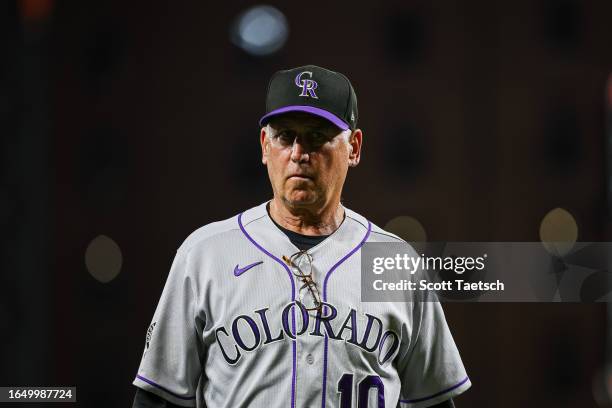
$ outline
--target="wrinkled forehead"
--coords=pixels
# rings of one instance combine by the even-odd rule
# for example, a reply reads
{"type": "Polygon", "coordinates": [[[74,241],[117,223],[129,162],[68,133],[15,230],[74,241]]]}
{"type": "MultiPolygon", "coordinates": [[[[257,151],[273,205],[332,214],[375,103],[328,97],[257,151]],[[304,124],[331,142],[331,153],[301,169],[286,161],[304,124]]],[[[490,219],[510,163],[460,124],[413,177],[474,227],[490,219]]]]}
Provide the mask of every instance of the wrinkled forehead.
{"type": "Polygon", "coordinates": [[[287,113],[276,116],[270,120],[269,124],[274,129],[312,130],[315,129],[320,131],[324,131],[337,134],[343,131],[331,122],[318,116],[303,112],[289,112],[287,113]]]}

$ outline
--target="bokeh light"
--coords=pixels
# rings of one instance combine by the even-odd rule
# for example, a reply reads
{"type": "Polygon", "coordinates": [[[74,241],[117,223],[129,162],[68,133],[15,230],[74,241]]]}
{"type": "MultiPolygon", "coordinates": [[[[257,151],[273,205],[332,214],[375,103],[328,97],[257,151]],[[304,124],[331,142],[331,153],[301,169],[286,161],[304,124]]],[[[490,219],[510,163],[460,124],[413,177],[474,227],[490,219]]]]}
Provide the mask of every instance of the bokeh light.
{"type": "Polygon", "coordinates": [[[272,6],[260,5],[248,9],[239,15],[235,20],[231,27],[230,36],[232,42],[250,55],[259,56],[263,56],[272,54],[279,50],[287,41],[289,30],[287,19],[282,12],[272,6]]]}
{"type": "Polygon", "coordinates": [[[539,233],[540,239],[547,251],[556,256],[565,256],[571,251],[578,237],[578,227],[575,219],[567,210],[560,208],[555,208],[547,213],[545,217],[541,221],[539,233]]]}
{"type": "Polygon", "coordinates": [[[415,218],[410,216],[398,216],[389,221],[385,226],[384,229],[398,236],[411,244],[419,254],[424,252],[426,248],[427,234],[425,229],[421,222],[415,218]]]}
{"type": "Polygon", "coordinates": [[[85,254],[85,263],[88,271],[95,279],[103,283],[107,283],[113,280],[120,273],[123,259],[121,251],[116,242],[107,236],[103,235],[99,235],[90,242],[85,254]]]}

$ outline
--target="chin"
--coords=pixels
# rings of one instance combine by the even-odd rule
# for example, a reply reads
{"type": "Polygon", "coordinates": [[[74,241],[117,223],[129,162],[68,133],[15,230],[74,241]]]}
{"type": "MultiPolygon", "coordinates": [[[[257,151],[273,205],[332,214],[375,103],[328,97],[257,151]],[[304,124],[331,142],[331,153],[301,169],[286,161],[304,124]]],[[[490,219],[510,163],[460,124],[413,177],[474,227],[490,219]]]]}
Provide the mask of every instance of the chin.
{"type": "Polygon", "coordinates": [[[306,207],[310,206],[314,204],[318,201],[318,196],[314,192],[306,191],[293,191],[285,195],[285,200],[290,206],[295,207],[306,207]]]}

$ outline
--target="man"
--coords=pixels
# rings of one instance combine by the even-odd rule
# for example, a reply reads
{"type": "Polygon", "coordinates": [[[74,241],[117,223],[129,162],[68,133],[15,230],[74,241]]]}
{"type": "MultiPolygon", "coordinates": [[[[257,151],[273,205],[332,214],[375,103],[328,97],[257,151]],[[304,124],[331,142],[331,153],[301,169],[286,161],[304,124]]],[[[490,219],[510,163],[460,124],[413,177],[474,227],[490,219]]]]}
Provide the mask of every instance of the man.
{"type": "Polygon", "coordinates": [[[339,203],[348,168],[359,164],[364,134],[357,127],[357,101],[353,88],[345,75],[312,65],[277,72],[269,83],[265,116],[260,120],[262,161],[267,168],[273,191],[273,199],[227,220],[206,225],[190,235],[178,250],[148,333],[144,354],[134,383],[138,388],[133,407],[312,407],[453,407],[452,398],[471,386],[438,302],[360,303],[360,249],[367,242],[402,242],[339,203]]]}

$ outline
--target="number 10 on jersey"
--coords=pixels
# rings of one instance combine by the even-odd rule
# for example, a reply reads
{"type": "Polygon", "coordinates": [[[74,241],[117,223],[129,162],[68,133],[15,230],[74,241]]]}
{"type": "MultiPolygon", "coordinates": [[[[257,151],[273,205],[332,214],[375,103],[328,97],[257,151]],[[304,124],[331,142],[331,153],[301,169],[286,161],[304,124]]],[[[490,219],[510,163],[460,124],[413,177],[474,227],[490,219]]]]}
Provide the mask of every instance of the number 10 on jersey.
{"type": "MultiPolygon", "coordinates": [[[[370,375],[362,379],[359,383],[357,388],[358,394],[357,403],[357,408],[385,408],[384,397],[384,384],[379,376],[370,375]],[[372,388],[376,389],[377,393],[377,406],[373,407],[368,407],[368,401],[369,393],[372,388]]],[[[338,391],[340,394],[340,408],[351,408],[353,397],[353,374],[342,374],[342,376],[338,382],[338,391]]]]}

